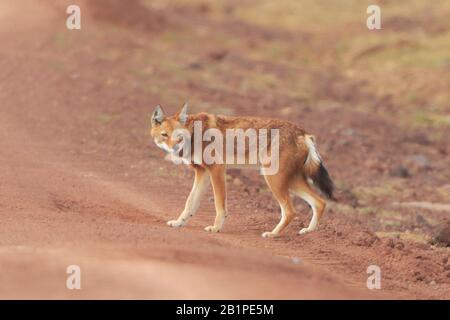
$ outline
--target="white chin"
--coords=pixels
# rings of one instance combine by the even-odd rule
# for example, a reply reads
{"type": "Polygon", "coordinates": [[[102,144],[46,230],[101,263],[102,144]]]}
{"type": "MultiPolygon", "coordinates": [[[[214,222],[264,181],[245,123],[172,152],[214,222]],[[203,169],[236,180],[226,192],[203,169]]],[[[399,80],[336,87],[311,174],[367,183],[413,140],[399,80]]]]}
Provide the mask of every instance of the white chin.
{"type": "Polygon", "coordinates": [[[168,147],[165,143],[159,143],[155,142],[158,147],[163,150],[169,153],[171,153],[174,151],[168,147]]]}

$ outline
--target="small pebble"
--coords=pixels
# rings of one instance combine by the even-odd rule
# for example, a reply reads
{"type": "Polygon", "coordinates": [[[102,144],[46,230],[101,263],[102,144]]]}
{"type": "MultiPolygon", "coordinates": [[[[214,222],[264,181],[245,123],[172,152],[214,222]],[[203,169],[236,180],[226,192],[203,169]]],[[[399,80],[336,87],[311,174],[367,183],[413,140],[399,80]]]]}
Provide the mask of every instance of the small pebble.
{"type": "Polygon", "coordinates": [[[292,260],[293,263],[296,264],[300,264],[302,262],[300,258],[296,257],[293,257],[292,260]]]}

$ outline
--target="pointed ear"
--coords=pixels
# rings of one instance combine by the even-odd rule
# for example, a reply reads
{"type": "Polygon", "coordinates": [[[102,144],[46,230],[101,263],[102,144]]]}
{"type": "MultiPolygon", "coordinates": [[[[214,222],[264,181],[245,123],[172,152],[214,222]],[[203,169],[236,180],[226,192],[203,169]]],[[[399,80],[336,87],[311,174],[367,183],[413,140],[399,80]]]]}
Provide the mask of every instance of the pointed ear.
{"type": "Polygon", "coordinates": [[[159,104],[155,109],[152,115],[151,120],[152,125],[154,125],[161,124],[165,117],[164,112],[161,106],[159,104]]]}
{"type": "Polygon", "coordinates": [[[187,121],[188,117],[187,111],[188,105],[189,104],[185,103],[182,108],[179,114],[178,118],[181,124],[182,122],[183,126],[187,121]]]}

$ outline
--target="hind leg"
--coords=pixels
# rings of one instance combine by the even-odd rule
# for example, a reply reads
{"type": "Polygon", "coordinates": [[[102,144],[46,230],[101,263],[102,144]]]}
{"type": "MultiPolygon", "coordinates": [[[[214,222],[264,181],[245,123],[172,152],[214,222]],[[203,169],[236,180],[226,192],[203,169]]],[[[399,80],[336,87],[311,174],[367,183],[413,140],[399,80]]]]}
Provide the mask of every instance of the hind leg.
{"type": "Polygon", "coordinates": [[[287,174],[279,173],[275,175],[269,175],[265,176],[265,179],[274,196],[278,202],[280,206],[281,210],[281,218],[278,224],[271,232],[265,232],[261,235],[264,237],[273,237],[278,236],[283,229],[289,224],[294,217],[294,212],[289,192],[289,178],[287,174]]]}
{"type": "Polygon", "coordinates": [[[325,208],[325,202],[309,185],[306,181],[302,178],[297,177],[291,185],[291,189],[296,195],[300,196],[303,200],[307,202],[312,209],[313,215],[308,227],[300,230],[298,234],[304,234],[315,230],[317,227],[325,208]]]}

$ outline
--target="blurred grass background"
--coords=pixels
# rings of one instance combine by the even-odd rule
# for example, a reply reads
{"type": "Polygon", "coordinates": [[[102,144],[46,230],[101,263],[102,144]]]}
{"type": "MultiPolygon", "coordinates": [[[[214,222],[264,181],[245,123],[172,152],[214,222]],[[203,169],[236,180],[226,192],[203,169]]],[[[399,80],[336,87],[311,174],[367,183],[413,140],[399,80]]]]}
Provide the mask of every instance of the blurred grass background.
{"type": "MultiPolygon", "coordinates": [[[[215,37],[208,37],[209,45],[223,48],[231,52],[239,51],[254,59],[276,61],[293,70],[305,68],[309,70],[330,68],[330,74],[337,74],[348,80],[364,84],[364,90],[374,96],[384,99],[387,105],[380,108],[381,114],[388,116],[401,116],[407,126],[450,126],[449,106],[450,68],[450,1],[443,0],[377,1],[353,0],[332,1],[326,0],[289,0],[273,1],[269,0],[219,1],[189,0],[145,0],[145,5],[153,10],[169,11],[173,8],[199,8],[208,14],[209,19],[225,22],[242,22],[241,31],[246,32],[245,25],[258,26],[268,31],[268,41],[250,43],[247,37],[234,37],[226,30],[216,32],[215,37]],[[382,30],[370,30],[366,29],[367,7],[372,4],[377,4],[381,7],[382,21],[382,30]]],[[[254,76],[246,72],[247,83],[243,83],[237,90],[246,91],[247,86],[278,88],[287,94],[296,95],[318,101],[311,87],[314,75],[310,72],[280,77],[256,71],[254,76]]],[[[193,34],[202,35],[204,25],[193,20],[191,27],[180,33],[168,31],[163,35],[166,41],[190,44],[193,34]]],[[[211,83],[222,83],[221,75],[225,70],[206,69],[200,75],[211,83]]],[[[360,102],[348,107],[370,112],[376,112],[360,102]]]]}

